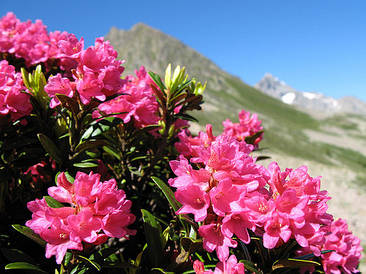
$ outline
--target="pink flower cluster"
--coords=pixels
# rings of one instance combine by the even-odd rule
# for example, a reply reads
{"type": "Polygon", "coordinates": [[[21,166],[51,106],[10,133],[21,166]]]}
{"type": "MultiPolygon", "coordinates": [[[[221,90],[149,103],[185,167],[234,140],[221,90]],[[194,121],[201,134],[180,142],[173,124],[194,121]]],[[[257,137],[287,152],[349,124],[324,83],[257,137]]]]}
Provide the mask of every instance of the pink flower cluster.
{"type": "Polygon", "coordinates": [[[45,62],[49,57],[49,52],[52,47],[49,42],[49,36],[46,29],[41,20],[37,20],[34,24],[30,21],[24,22],[20,22],[13,13],[10,12],[0,20],[0,52],[6,52],[14,55],[18,58],[24,58],[28,66],[36,64],[41,62],[45,62]]]}
{"type": "Polygon", "coordinates": [[[327,202],[329,198],[326,191],[320,191],[320,177],[313,178],[309,175],[305,166],[294,169],[286,169],[282,173],[277,163],[271,163],[267,169],[257,164],[249,154],[252,150],[252,146],[225,134],[215,137],[212,133],[212,127],[208,125],[205,133],[201,131],[196,138],[182,136],[177,148],[182,153],[177,161],[170,161],[170,166],[177,177],[169,180],[169,184],[176,188],[175,197],[182,205],[176,214],[193,214],[195,221],[200,223],[199,232],[203,239],[203,247],[210,252],[215,250],[220,261],[224,262],[229,257],[229,247],[237,247],[237,242],[231,238],[235,236],[244,243],[250,243],[248,229],[252,231],[258,236],[263,238],[263,246],[269,249],[278,247],[292,239],[296,240],[299,245],[310,250],[309,252],[319,256],[325,247],[323,230],[331,224],[333,217],[327,213],[327,202]]]}
{"type": "Polygon", "coordinates": [[[185,144],[185,155],[192,153],[189,160],[181,154],[179,160],[170,162],[171,169],[178,177],[169,180],[169,184],[177,189],[175,194],[176,198],[183,205],[176,214],[193,214],[196,222],[203,222],[198,231],[203,238],[204,247],[208,252],[216,251],[220,261],[225,261],[229,254],[229,247],[236,247],[237,242],[232,239],[233,234],[247,244],[250,240],[247,228],[255,230],[255,220],[250,219],[247,212],[252,211],[244,203],[248,195],[253,197],[263,195],[264,187],[269,178],[268,172],[261,166],[255,163],[254,159],[249,156],[252,146],[226,135],[216,137],[212,135],[212,126],[207,126],[206,133],[201,132],[196,139],[189,139],[185,144]]]}
{"type": "Polygon", "coordinates": [[[0,20],[0,52],[11,54],[18,58],[24,58],[27,66],[43,63],[47,69],[51,70],[54,66],[63,70],[62,74],[58,74],[50,78],[44,90],[51,96],[51,107],[54,107],[60,103],[54,95],[59,93],[72,97],[77,91],[83,104],[88,104],[93,97],[101,101],[105,101],[106,97],[113,95],[121,91],[123,81],[120,76],[124,70],[123,61],[117,59],[117,53],[109,43],[104,41],[103,38],[97,38],[94,46],[84,49],[84,44],[83,39],[79,40],[72,34],[57,31],[48,33],[45,25],[38,19],[34,24],[30,21],[24,22],[20,22],[13,13],[9,13],[0,20]]]}
{"type": "MultiPolygon", "coordinates": [[[[321,240],[315,241],[311,244],[316,246],[319,250],[330,251],[321,255],[321,258],[325,273],[330,274],[338,274],[345,273],[349,274],[354,273],[359,273],[357,267],[360,261],[362,254],[362,248],[360,244],[360,240],[349,231],[346,221],[342,219],[338,219],[327,226],[322,227],[318,233],[319,233],[321,240]]],[[[300,254],[306,254],[311,253],[308,247],[299,251],[300,254]]]]}
{"type": "Polygon", "coordinates": [[[6,115],[10,115],[11,120],[14,121],[24,116],[29,115],[32,110],[32,106],[30,102],[30,96],[22,91],[26,91],[26,88],[23,84],[22,77],[20,73],[16,73],[13,66],[9,65],[7,61],[3,60],[4,61],[0,61],[0,114],[5,116],[6,115]]]}
{"type": "Polygon", "coordinates": [[[124,123],[128,123],[133,116],[134,122],[136,127],[141,128],[148,125],[152,125],[157,123],[159,119],[157,113],[158,109],[158,105],[151,86],[155,84],[150,77],[143,66],[137,71],[135,71],[136,77],[132,75],[127,76],[121,91],[122,95],[119,96],[98,106],[99,111],[96,111],[93,115],[95,118],[100,116],[99,110],[101,113],[108,114],[115,114],[112,116],[123,119],[124,123]]]}
{"type": "Polygon", "coordinates": [[[120,238],[129,235],[133,235],[137,232],[126,227],[133,223],[135,219],[134,215],[130,213],[131,201],[127,200],[124,191],[117,189],[116,181],[113,179],[103,182],[100,181],[100,175],[91,173],[89,174],[78,172],[73,183],[68,181],[65,173],[61,173],[57,179],[57,187],[53,187],[49,188],[49,195],[61,203],[72,205],[58,208],[52,208],[48,206],[45,199],[32,201],[28,203],[28,209],[33,212],[32,219],[25,224],[47,242],[46,251],[46,258],[56,255],[56,261],[59,265],[64,257],[67,249],[83,250],[83,242],[97,245],[106,241],[108,237],[115,237],[120,238]]]}
{"type": "MultiPolygon", "coordinates": [[[[259,132],[263,130],[263,128],[261,125],[261,120],[258,120],[257,114],[250,115],[250,112],[245,112],[247,111],[243,110],[239,113],[239,123],[232,123],[228,118],[223,122],[224,130],[224,134],[226,134],[235,137],[239,141],[245,140],[246,137],[252,136],[259,132]]],[[[263,134],[262,134],[256,138],[253,145],[257,145],[263,138],[263,134]]]]}
{"type": "Polygon", "coordinates": [[[227,261],[221,262],[218,263],[214,271],[210,270],[204,270],[204,264],[200,261],[196,260],[193,265],[193,268],[196,274],[244,274],[245,269],[243,263],[238,263],[236,258],[235,255],[231,255],[228,259],[227,261]]]}
{"type": "Polygon", "coordinates": [[[73,59],[77,53],[81,51],[83,47],[83,38],[79,41],[73,34],[57,31],[48,33],[46,26],[38,19],[34,24],[30,21],[22,22],[12,13],[10,11],[7,15],[0,19],[0,52],[14,55],[17,58],[22,58],[25,60],[26,66],[32,66],[40,63],[44,63],[47,69],[51,69],[53,62],[58,59],[61,69],[66,71],[76,67],[76,63],[73,59]],[[49,65],[48,61],[51,61],[49,65]]]}
{"type": "Polygon", "coordinates": [[[88,104],[93,97],[101,101],[105,101],[108,96],[114,95],[120,93],[123,83],[121,75],[124,70],[123,61],[117,59],[117,53],[113,48],[108,41],[104,41],[103,38],[96,38],[95,45],[83,50],[81,45],[75,48],[71,48],[75,41],[62,41],[69,44],[70,50],[59,56],[63,58],[71,70],[72,74],[72,80],[66,73],[66,77],[60,73],[50,77],[48,83],[45,87],[45,90],[52,99],[50,105],[52,108],[60,104],[59,100],[54,96],[57,94],[63,94],[69,97],[73,97],[76,91],[77,91],[83,104],[88,104]]]}

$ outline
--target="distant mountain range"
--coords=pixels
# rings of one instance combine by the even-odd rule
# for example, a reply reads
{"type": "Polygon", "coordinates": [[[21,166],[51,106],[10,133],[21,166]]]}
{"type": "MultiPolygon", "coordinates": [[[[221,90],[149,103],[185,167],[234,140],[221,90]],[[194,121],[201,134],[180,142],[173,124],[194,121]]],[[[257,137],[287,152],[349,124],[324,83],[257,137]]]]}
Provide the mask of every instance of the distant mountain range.
{"type": "Polygon", "coordinates": [[[349,96],[338,99],[326,96],[320,93],[312,92],[305,92],[296,90],[288,85],[284,82],[267,72],[264,76],[254,87],[269,95],[279,99],[283,102],[290,105],[294,105],[307,110],[320,111],[330,114],[339,113],[347,113],[366,114],[366,103],[354,97],[349,96]]]}

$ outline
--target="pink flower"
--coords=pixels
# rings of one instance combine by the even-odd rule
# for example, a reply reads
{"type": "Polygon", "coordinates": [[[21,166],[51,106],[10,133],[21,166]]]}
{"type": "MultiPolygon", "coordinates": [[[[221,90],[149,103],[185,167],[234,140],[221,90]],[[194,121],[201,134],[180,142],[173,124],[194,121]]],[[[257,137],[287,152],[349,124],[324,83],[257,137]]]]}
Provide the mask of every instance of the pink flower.
{"type": "Polygon", "coordinates": [[[224,261],[228,258],[229,254],[229,247],[237,247],[237,242],[227,237],[222,233],[221,229],[221,225],[213,223],[214,224],[204,225],[199,228],[199,233],[203,238],[203,246],[207,251],[211,252],[215,250],[220,261],[224,261]]]}
{"type": "Polygon", "coordinates": [[[271,249],[276,247],[277,245],[281,245],[281,241],[286,242],[289,240],[292,234],[289,224],[286,219],[282,218],[278,214],[274,213],[271,217],[266,223],[264,227],[265,231],[263,235],[263,243],[264,247],[271,249]]]}
{"type": "Polygon", "coordinates": [[[209,195],[205,192],[199,187],[195,185],[189,185],[178,189],[175,194],[176,199],[183,205],[175,214],[185,214],[190,213],[194,214],[196,223],[202,221],[206,218],[207,214],[207,208],[209,207],[210,203],[209,195]]]}
{"type": "Polygon", "coordinates": [[[32,110],[32,106],[30,102],[30,95],[25,93],[26,89],[22,81],[22,77],[20,73],[16,73],[13,66],[9,65],[7,61],[3,60],[4,61],[0,61],[0,115],[8,115],[12,121],[14,121],[22,117],[26,116],[30,114],[32,110]]]}
{"type": "MultiPolygon", "coordinates": [[[[139,71],[136,71],[137,78],[131,75],[127,76],[120,91],[121,95],[113,99],[102,104],[98,107],[100,111],[106,114],[114,114],[113,116],[123,119],[124,123],[128,123],[133,116],[134,122],[136,127],[141,128],[150,125],[157,124],[159,118],[157,114],[158,106],[151,85],[155,85],[147,73],[144,67],[141,67],[139,71]]],[[[100,116],[98,112],[94,112],[93,116],[97,118],[100,116]]]]}
{"type": "MultiPolygon", "coordinates": [[[[233,123],[228,119],[223,122],[224,130],[224,134],[234,137],[239,141],[243,141],[247,137],[252,136],[264,129],[262,128],[260,119],[259,121],[256,113],[250,116],[250,112],[245,112],[247,111],[243,110],[239,114],[239,123],[233,123]]],[[[263,139],[263,133],[255,139],[253,144],[256,145],[263,139]]]]}
{"type": "Polygon", "coordinates": [[[98,244],[105,242],[108,236],[121,238],[129,235],[133,235],[137,232],[126,227],[135,221],[135,216],[130,213],[131,203],[126,197],[124,191],[117,189],[117,182],[113,179],[103,182],[100,181],[100,175],[91,173],[89,174],[78,172],[73,183],[69,182],[65,174],[61,172],[57,178],[57,186],[49,188],[49,195],[61,203],[69,203],[71,207],[50,208],[44,200],[36,200],[28,203],[28,208],[33,212],[32,216],[32,220],[27,221],[26,225],[39,234],[47,242],[46,257],[56,255],[57,263],[61,263],[67,249],[74,249],[81,250],[83,242],[98,244]]]}
{"type": "Polygon", "coordinates": [[[323,266],[326,273],[353,273],[357,272],[357,267],[360,261],[362,254],[362,248],[360,244],[360,240],[351,233],[348,229],[347,223],[343,219],[339,219],[334,221],[331,225],[327,227],[328,231],[325,236],[325,240],[324,244],[321,249],[324,250],[334,250],[334,252],[323,254],[321,256],[323,266]]]}
{"type": "Polygon", "coordinates": [[[211,274],[214,272],[210,270],[205,271],[203,262],[199,261],[200,260],[195,260],[193,264],[193,268],[196,274],[211,274]]]}
{"type": "Polygon", "coordinates": [[[221,262],[218,263],[215,269],[214,274],[244,274],[245,272],[245,268],[243,263],[238,263],[237,259],[235,255],[231,255],[228,259],[227,261],[221,262]]]}

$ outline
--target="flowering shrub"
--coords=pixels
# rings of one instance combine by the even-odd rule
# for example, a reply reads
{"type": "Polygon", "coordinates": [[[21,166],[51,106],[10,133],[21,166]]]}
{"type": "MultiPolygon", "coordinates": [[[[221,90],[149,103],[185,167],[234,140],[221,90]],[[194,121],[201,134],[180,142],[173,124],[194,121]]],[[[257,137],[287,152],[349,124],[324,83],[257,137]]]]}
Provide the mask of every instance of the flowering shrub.
{"type": "Polygon", "coordinates": [[[320,177],[312,178],[305,167],[281,170],[275,161],[266,168],[259,164],[261,156],[254,158],[252,152],[257,149],[263,137],[263,128],[257,115],[241,110],[238,124],[225,119],[223,132],[216,137],[210,124],[196,136],[190,134],[188,121],[196,120],[188,112],[201,109],[202,95],[206,85],[188,77],[184,68],[168,66],[164,78],[142,67],[132,75],[124,75],[123,61],[117,59],[117,53],[107,41],[97,37],[94,45],[85,49],[83,40],[65,32],[48,33],[42,22],[20,22],[11,12],[0,20],[0,214],[5,223],[0,225],[1,261],[5,268],[62,273],[92,273],[99,271],[110,273],[147,273],[151,272],[172,273],[287,273],[291,272],[338,273],[356,273],[362,250],[359,239],[350,233],[344,220],[335,221],[327,211],[328,193],[320,188],[320,177]],[[27,237],[15,237],[16,230],[27,237]],[[54,255],[57,260],[46,260],[54,255]]]}

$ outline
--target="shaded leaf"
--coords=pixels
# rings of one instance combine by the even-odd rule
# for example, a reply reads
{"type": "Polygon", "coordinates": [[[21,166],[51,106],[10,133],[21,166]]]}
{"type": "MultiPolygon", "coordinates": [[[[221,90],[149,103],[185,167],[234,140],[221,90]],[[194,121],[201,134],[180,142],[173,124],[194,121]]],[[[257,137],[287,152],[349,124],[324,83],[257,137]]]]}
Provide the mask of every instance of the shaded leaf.
{"type": "Polygon", "coordinates": [[[113,149],[108,146],[103,146],[103,150],[107,153],[114,157],[120,161],[121,159],[121,158],[118,153],[113,150],[113,149]]]}
{"type": "Polygon", "coordinates": [[[141,209],[144,225],[145,236],[146,238],[148,249],[147,247],[147,252],[150,259],[152,265],[155,266],[159,265],[162,259],[163,251],[161,236],[161,227],[160,225],[153,215],[149,212],[147,210],[141,209]]]}
{"type": "Polygon", "coordinates": [[[313,267],[317,266],[321,266],[321,263],[314,261],[298,259],[291,258],[287,258],[287,259],[276,260],[272,266],[272,270],[274,270],[280,268],[294,268],[309,267],[313,266],[313,267]]]}
{"type": "Polygon", "coordinates": [[[85,150],[92,148],[95,148],[106,144],[105,140],[89,140],[78,144],[75,149],[75,152],[80,153],[85,150]]]}
{"type": "Polygon", "coordinates": [[[174,274],[174,272],[172,272],[166,271],[161,268],[153,268],[150,270],[155,271],[160,273],[169,274],[174,274]]]}
{"type": "Polygon", "coordinates": [[[246,260],[240,260],[239,262],[243,263],[245,267],[245,269],[255,273],[257,274],[261,274],[263,272],[258,269],[257,268],[253,262],[246,260]]]}
{"type": "Polygon", "coordinates": [[[27,254],[22,251],[17,249],[13,249],[1,248],[1,251],[4,256],[8,261],[12,262],[23,261],[29,263],[35,263],[33,259],[27,254]]]}
{"type": "Polygon", "coordinates": [[[52,159],[54,159],[57,163],[61,164],[62,162],[62,154],[52,140],[45,135],[41,133],[40,132],[37,136],[42,146],[52,159]]]}
{"type": "Polygon", "coordinates": [[[15,224],[11,226],[13,227],[13,228],[25,236],[31,239],[39,244],[39,245],[44,246],[46,245],[46,243],[39,235],[35,233],[29,228],[28,227],[17,224],[15,224]]]}

